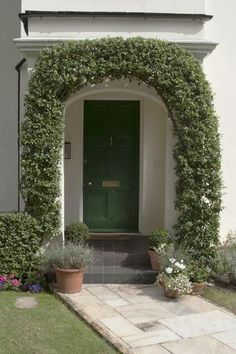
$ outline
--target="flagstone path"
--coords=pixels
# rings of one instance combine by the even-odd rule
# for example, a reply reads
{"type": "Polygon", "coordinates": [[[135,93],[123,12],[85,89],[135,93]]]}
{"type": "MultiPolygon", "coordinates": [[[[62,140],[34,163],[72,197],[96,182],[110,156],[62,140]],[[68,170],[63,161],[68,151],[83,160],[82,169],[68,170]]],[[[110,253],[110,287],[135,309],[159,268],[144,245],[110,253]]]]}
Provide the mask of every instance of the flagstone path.
{"type": "Polygon", "coordinates": [[[200,297],[194,296],[189,296],[174,300],[164,297],[160,288],[154,285],[100,284],[85,284],[81,292],[72,295],[57,293],[64,301],[122,352],[129,354],[166,354],[170,353],[177,354],[236,354],[236,316],[230,312],[200,297]]]}

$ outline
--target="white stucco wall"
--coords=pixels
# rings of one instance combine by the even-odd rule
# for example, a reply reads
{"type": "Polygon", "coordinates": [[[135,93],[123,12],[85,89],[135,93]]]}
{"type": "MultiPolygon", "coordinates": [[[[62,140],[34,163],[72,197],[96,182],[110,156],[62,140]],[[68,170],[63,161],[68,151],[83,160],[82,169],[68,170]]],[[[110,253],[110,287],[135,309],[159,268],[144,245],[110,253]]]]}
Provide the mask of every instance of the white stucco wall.
{"type": "Polygon", "coordinates": [[[105,37],[109,35],[110,37],[117,36],[129,37],[140,36],[147,38],[156,38],[170,40],[200,40],[204,38],[204,31],[203,22],[200,20],[165,19],[127,18],[117,18],[95,17],[91,17],[65,18],[44,18],[40,17],[36,18],[29,18],[29,38],[60,38],[83,39],[89,39],[105,37]]]}
{"type": "Polygon", "coordinates": [[[161,12],[166,13],[170,12],[183,13],[189,13],[193,14],[198,13],[205,13],[205,0],[143,0],[130,0],[126,1],[118,0],[102,0],[98,1],[92,0],[66,0],[41,0],[40,2],[37,0],[22,0],[22,11],[29,10],[54,11],[115,11],[146,12],[161,12]]]}
{"type": "Polygon", "coordinates": [[[0,211],[9,211],[17,209],[17,73],[15,70],[15,66],[21,57],[19,52],[13,43],[12,39],[20,35],[20,24],[16,17],[20,11],[20,0],[12,0],[10,1],[1,1],[0,4],[0,65],[0,167],[0,211]]]}
{"type": "MultiPolygon", "coordinates": [[[[74,39],[97,38],[108,36],[122,36],[126,37],[137,36],[142,36],[148,38],[156,38],[174,40],[202,40],[204,37],[204,28],[202,20],[138,18],[118,18],[92,17],[68,17],[52,18],[44,17],[30,17],[28,20],[28,38],[66,38],[74,39]]],[[[89,0],[85,1],[79,0],[71,0],[67,1],[59,0],[50,1],[44,0],[39,3],[37,0],[22,0],[22,12],[29,11],[72,11],[123,12],[147,12],[187,14],[205,14],[205,0],[164,0],[130,0],[125,2],[118,0],[103,0],[99,1],[89,0]]],[[[22,38],[27,37],[22,24],[22,38]]]]}
{"type": "Polygon", "coordinates": [[[206,32],[208,37],[219,44],[213,53],[204,60],[204,69],[208,79],[211,83],[214,94],[215,104],[216,109],[220,122],[221,143],[222,151],[222,165],[224,189],[223,204],[224,208],[221,215],[221,233],[223,238],[229,230],[236,230],[236,139],[235,135],[236,129],[236,91],[235,87],[236,79],[236,42],[235,38],[236,28],[235,24],[236,0],[227,0],[227,3],[220,0],[207,0],[207,12],[211,13],[214,17],[206,26],[206,32]]]}
{"type": "Polygon", "coordinates": [[[79,93],[78,99],[73,99],[71,104],[69,104],[66,113],[66,118],[65,141],[71,142],[72,152],[72,158],[69,160],[65,160],[65,220],[66,224],[74,220],[83,220],[83,109],[83,100],[94,99],[100,99],[107,100],[111,99],[122,100],[126,99],[135,100],[140,100],[140,188],[139,231],[144,234],[148,234],[156,226],[162,227],[166,226],[170,227],[173,225],[175,217],[172,192],[174,189],[174,180],[173,163],[171,155],[171,143],[168,137],[168,149],[167,146],[167,130],[168,121],[166,109],[162,103],[155,100],[157,97],[153,89],[141,88],[134,83],[120,82],[120,81],[104,85],[100,85],[92,89],[86,89],[79,93]],[[168,179],[165,178],[168,170],[168,179]],[[105,87],[111,91],[106,92],[105,87]],[[104,90],[100,94],[98,90],[104,90]]]}

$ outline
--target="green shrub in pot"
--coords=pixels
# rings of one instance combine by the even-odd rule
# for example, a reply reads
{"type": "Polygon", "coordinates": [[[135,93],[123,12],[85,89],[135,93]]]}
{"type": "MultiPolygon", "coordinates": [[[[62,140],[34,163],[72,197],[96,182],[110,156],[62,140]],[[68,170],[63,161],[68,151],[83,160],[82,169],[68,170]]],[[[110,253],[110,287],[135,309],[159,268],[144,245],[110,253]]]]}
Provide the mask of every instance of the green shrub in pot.
{"type": "Polygon", "coordinates": [[[195,261],[191,261],[189,266],[188,267],[188,272],[191,282],[201,283],[206,281],[208,279],[209,275],[209,270],[204,266],[195,261]]]}
{"type": "Polygon", "coordinates": [[[148,252],[151,266],[153,271],[158,271],[160,267],[160,257],[165,251],[167,247],[170,243],[170,239],[168,231],[165,229],[159,228],[155,228],[151,233],[148,238],[149,243],[149,247],[148,252]]]}
{"type": "Polygon", "coordinates": [[[154,228],[148,238],[149,244],[149,249],[150,249],[154,251],[161,251],[162,249],[166,247],[166,245],[170,244],[170,239],[169,235],[168,230],[160,228],[154,228]]]}
{"type": "Polygon", "coordinates": [[[65,233],[65,238],[66,242],[79,243],[84,242],[86,243],[89,239],[90,236],[88,227],[87,226],[87,225],[82,222],[78,221],[75,221],[66,226],[65,233]]]}

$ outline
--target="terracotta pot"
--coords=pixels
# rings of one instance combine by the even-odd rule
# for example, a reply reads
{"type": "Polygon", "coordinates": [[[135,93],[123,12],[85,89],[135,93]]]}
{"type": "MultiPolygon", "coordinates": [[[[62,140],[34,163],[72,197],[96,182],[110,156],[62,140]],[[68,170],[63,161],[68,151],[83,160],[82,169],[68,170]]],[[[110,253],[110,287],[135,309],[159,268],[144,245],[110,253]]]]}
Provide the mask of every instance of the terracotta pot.
{"type": "Polygon", "coordinates": [[[162,276],[160,276],[158,282],[160,286],[164,286],[165,284],[165,278],[162,276]]]}
{"type": "Polygon", "coordinates": [[[56,268],[55,271],[56,271],[57,289],[59,292],[64,293],[71,294],[76,293],[81,291],[82,284],[83,282],[84,272],[84,268],[80,269],[64,269],[56,268]]]}
{"type": "Polygon", "coordinates": [[[157,271],[158,271],[160,266],[159,264],[158,257],[158,253],[155,251],[151,249],[148,249],[148,252],[149,256],[152,269],[152,270],[157,271]]]}
{"type": "Polygon", "coordinates": [[[179,292],[166,288],[164,284],[163,283],[164,292],[165,296],[171,298],[178,298],[182,295],[180,295],[179,292]]]}
{"type": "Polygon", "coordinates": [[[205,282],[197,283],[199,282],[194,282],[190,283],[192,284],[192,289],[193,287],[192,294],[197,294],[195,295],[201,294],[206,287],[207,287],[207,283],[205,282]]]}

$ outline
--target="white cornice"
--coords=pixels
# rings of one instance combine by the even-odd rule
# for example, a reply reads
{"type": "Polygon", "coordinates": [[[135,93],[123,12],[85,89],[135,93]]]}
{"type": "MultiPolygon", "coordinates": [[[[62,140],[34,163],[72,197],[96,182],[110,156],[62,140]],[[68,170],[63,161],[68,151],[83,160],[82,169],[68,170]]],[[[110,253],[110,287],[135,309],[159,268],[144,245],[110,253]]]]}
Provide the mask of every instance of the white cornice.
{"type": "MultiPolygon", "coordinates": [[[[72,41],[70,40],[76,41],[76,38],[69,38],[63,37],[65,38],[18,38],[13,40],[15,44],[23,54],[23,55],[27,57],[32,55],[35,56],[39,51],[43,49],[65,41],[72,41]]],[[[191,51],[199,60],[203,59],[215,49],[218,43],[212,42],[205,40],[177,40],[173,39],[168,41],[178,44],[191,51]]]]}

